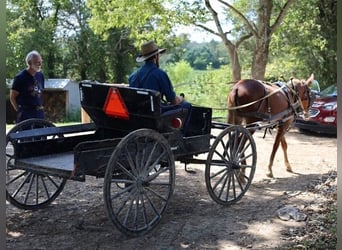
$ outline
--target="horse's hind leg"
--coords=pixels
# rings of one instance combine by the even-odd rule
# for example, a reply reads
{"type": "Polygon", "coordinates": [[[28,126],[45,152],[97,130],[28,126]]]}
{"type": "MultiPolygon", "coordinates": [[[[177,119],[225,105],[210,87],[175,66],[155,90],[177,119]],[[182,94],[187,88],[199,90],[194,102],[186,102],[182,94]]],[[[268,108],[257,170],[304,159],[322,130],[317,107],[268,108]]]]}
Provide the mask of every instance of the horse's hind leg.
{"type": "Polygon", "coordinates": [[[281,139],[281,145],[283,150],[284,156],[284,161],[286,168],[286,169],[288,172],[292,172],[292,169],[288,159],[287,152],[287,143],[284,135],[281,139]]]}

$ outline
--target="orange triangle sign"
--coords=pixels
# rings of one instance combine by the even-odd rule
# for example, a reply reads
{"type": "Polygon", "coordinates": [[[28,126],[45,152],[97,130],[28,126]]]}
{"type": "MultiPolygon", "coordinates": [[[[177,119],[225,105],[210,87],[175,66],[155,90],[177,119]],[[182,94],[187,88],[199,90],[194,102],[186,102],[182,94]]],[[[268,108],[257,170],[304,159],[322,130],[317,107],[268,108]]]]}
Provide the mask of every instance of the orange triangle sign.
{"type": "Polygon", "coordinates": [[[103,110],[108,116],[111,116],[119,118],[128,120],[129,118],[129,114],[127,108],[119,91],[117,88],[111,87],[108,92],[106,100],[104,105],[103,110]]]}

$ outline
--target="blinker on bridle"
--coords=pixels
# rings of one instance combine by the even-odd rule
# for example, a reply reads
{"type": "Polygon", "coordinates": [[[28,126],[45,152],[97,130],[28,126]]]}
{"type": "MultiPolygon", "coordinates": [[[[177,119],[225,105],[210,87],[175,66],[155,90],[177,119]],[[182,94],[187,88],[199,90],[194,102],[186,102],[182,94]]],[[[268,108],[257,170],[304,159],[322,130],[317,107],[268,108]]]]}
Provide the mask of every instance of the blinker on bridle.
{"type": "MultiPolygon", "coordinates": [[[[305,109],[302,100],[299,95],[298,84],[294,84],[293,82],[293,78],[291,77],[290,79],[292,92],[294,93],[297,100],[296,99],[295,103],[297,102],[300,104],[298,105],[294,105],[297,106],[296,109],[300,108],[301,110],[299,111],[305,111],[305,109]]],[[[304,83],[305,90],[307,97],[309,100],[308,104],[309,104],[307,108],[308,108],[312,105],[314,98],[312,98],[311,93],[311,89],[304,83]]],[[[302,81],[299,83],[303,83],[302,81]]]]}

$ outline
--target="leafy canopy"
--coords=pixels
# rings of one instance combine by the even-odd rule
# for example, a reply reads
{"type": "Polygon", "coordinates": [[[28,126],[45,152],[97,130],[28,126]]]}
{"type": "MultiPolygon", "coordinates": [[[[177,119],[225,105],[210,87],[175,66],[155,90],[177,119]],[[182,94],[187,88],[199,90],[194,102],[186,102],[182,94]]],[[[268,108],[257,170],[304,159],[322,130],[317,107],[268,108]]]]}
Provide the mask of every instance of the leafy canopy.
{"type": "Polygon", "coordinates": [[[124,28],[129,32],[129,36],[136,39],[138,45],[147,40],[154,40],[160,44],[163,37],[167,36],[172,32],[173,22],[172,8],[168,8],[171,4],[171,0],[129,0],[129,4],[127,0],[88,0],[87,4],[92,13],[92,18],[88,21],[95,33],[103,35],[105,38],[109,35],[107,32],[113,28],[124,28]]]}

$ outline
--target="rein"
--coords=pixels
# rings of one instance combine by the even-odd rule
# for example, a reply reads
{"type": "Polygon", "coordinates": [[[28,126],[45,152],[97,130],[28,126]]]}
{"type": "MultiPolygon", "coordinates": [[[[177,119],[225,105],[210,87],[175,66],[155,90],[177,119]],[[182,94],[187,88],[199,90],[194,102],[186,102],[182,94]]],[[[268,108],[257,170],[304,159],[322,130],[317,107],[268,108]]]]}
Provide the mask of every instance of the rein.
{"type": "MultiPolygon", "coordinates": [[[[232,107],[218,108],[212,107],[213,110],[234,110],[250,106],[263,100],[273,95],[281,90],[285,87],[288,87],[285,85],[283,85],[276,90],[272,92],[271,92],[263,97],[259,99],[249,103],[242,105],[232,107]]],[[[291,89],[292,92],[297,93],[295,92],[291,89]]]]}
{"type": "Polygon", "coordinates": [[[278,88],[277,90],[273,91],[259,99],[252,102],[237,106],[231,107],[219,108],[221,107],[212,107],[213,110],[235,110],[247,107],[264,100],[265,99],[275,94],[280,91],[286,87],[289,89],[295,98],[294,103],[291,103],[291,101],[287,95],[286,95],[291,106],[295,114],[296,115],[297,115],[297,111],[296,110],[298,104],[298,102],[302,110],[304,110],[304,107],[302,102],[298,95],[298,92],[294,89],[294,85],[291,80],[291,83],[293,87],[293,88],[290,87],[286,84],[283,85],[278,88]]]}
{"type": "Polygon", "coordinates": [[[228,106],[227,110],[234,110],[244,108],[250,106],[263,100],[273,95],[281,90],[285,87],[286,87],[286,85],[282,85],[280,88],[272,92],[271,92],[263,97],[259,99],[249,103],[242,105],[231,107],[229,108],[228,106]]]}

